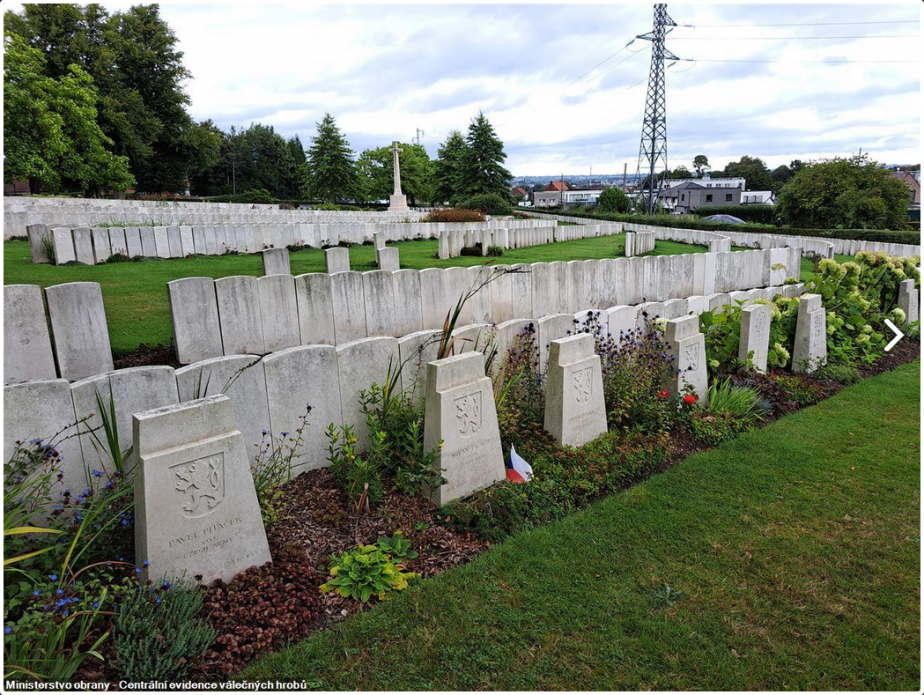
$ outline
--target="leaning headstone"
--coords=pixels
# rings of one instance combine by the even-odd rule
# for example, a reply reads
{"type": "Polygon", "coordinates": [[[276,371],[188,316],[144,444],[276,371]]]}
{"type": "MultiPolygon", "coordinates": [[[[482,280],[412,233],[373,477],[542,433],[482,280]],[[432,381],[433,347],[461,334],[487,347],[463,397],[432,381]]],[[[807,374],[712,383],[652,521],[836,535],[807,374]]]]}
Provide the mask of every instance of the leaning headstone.
{"type": "Polygon", "coordinates": [[[223,351],[214,279],[206,277],[191,277],[168,282],[167,286],[177,359],[180,364],[190,364],[197,361],[223,356],[223,351]]]}
{"type": "Polygon", "coordinates": [[[107,324],[100,285],[92,282],[76,282],[51,286],[45,290],[58,364],[61,376],[71,381],[112,370],[113,363],[107,324]]]}
{"type": "Polygon", "coordinates": [[[262,252],[264,275],[278,275],[280,274],[291,275],[289,256],[288,248],[270,248],[262,252]]]}
{"type": "Polygon", "coordinates": [[[915,281],[910,279],[901,281],[899,285],[899,291],[897,301],[898,307],[905,313],[905,321],[903,325],[907,325],[919,320],[919,290],[915,289],[915,281]]]}
{"type": "Polygon", "coordinates": [[[56,373],[41,288],[37,285],[5,285],[4,290],[4,383],[8,384],[43,379],[56,379],[56,373]]]}
{"type": "Polygon", "coordinates": [[[544,427],[563,446],[581,446],[595,439],[607,431],[606,411],[604,402],[601,359],[595,352],[594,339],[589,333],[552,341],[547,374],[544,427]]]}
{"type": "Polygon", "coordinates": [[[47,225],[43,224],[34,224],[26,227],[28,237],[30,245],[30,252],[33,263],[50,263],[51,261],[48,255],[49,246],[51,243],[51,235],[47,225]]]}
{"type": "Polygon", "coordinates": [[[27,447],[32,440],[41,439],[44,444],[53,444],[62,456],[60,466],[64,474],[62,482],[64,487],[55,491],[55,495],[67,488],[83,490],[87,482],[80,443],[75,435],[77,430],[74,406],[70,396],[70,384],[64,379],[52,379],[11,385],[4,388],[3,460],[8,463],[19,445],[27,447]]]}
{"type": "Polygon", "coordinates": [[[104,262],[112,255],[112,251],[108,228],[96,227],[91,229],[91,234],[95,263],[99,264],[104,262]]]}
{"type": "Polygon", "coordinates": [[[769,335],[771,319],[771,306],[764,304],[752,304],[743,308],[741,312],[741,328],[739,345],[738,360],[743,363],[750,361],[754,369],[761,373],[766,372],[769,346],[769,335]]]}
{"type": "Polygon", "coordinates": [[[74,228],[72,232],[76,257],[77,262],[89,265],[95,265],[95,259],[91,231],[89,228],[74,228]]]}
{"type": "Polygon", "coordinates": [[[425,451],[433,451],[442,441],[442,446],[434,464],[446,482],[429,492],[434,503],[441,506],[487,487],[505,478],[505,469],[491,379],[485,376],[485,358],[482,352],[469,352],[429,363],[428,368],[424,444],[425,451]]]}
{"type": "Polygon", "coordinates": [[[61,265],[76,260],[75,248],[71,228],[60,227],[52,229],[51,235],[53,254],[53,262],[57,265],[61,265]]]}
{"type": "Polygon", "coordinates": [[[815,371],[826,364],[827,352],[826,314],[822,304],[821,294],[805,294],[800,297],[794,347],[792,355],[792,371],[810,373],[815,371]]]}
{"type": "Polygon", "coordinates": [[[331,274],[350,271],[350,264],[349,249],[344,247],[333,247],[325,250],[325,254],[327,273],[331,274]]]}
{"type": "Polygon", "coordinates": [[[394,272],[400,270],[399,253],[398,248],[386,248],[378,249],[376,253],[377,257],[378,269],[384,271],[394,272]]]}
{"type": "Polygon", "coordinates": [[[138,565],[147,564],[147,576],[156,581],[164,577],[196,579],[207,585],[217,579],[227,582],[244,569],[269,562],[271,558],[243,437],[236,427],[232,404],[227,396],[220,395],[135,414],[133,418],[134,451],[137,458],[135,477],[136,560],[138,565]]]}
{"type": "Polygon", "coordinates": [[[708,387],[704,336],[699,330],[699,318],[694,315],[668,321],[665,328],[665,340],[674,359],[672,374],[666,389],[671,393],[680,395],[684,394],[688,386],[705,403],[708,387]]]}

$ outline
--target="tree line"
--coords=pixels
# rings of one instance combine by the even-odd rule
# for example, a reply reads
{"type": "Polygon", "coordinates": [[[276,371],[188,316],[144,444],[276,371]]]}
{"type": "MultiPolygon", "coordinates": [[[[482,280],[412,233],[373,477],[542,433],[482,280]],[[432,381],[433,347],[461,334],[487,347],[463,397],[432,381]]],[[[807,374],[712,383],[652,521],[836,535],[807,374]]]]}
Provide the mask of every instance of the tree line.
{"type": "MultiPolygon", "coordinates": [[[[26,5],[21,13],[5,12],[4,47],[5,181],[28,180],[33,190],[72,191],[94,195],[134,188],[144,193],[191,193],[200,197],[265,190],[271,198],[367,202],[385,200],[394,188],[390,143],[355,154],[331,114],[325,114],[306,149],[297,135],[286,139],[270,125],[258,123],[225,131],[210,120],[196,122],[187,111],[190,101],[182,84],[193,77],[184,66],[174,32],[160,16],[158,5],[139,5],[111,13],[100,5],[26,5]]],[[[420,144],[401,143],[402,188],[411,203],[460,202],[479,194],[497,194],[507,199],[511,174],[505,167],[504,147],[485,115],[479,112],[464,134],[453,130],[442,144],[434,161],[420,144]]]]}

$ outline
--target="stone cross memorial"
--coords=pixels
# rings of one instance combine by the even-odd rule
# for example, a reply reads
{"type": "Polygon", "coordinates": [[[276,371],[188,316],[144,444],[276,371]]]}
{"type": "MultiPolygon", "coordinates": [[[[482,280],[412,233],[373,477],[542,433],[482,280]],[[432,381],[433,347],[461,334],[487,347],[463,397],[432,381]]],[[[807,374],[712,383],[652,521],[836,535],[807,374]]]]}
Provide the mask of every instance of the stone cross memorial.
{"type": "Polygon", "coordinates": [[[805,294],[800,297],[795,339],[792,357],[792,371],[810,373],[826,364],[827,350],[826,314],[819,294],[805,294]]]}
{"type": "Polygon", "coordinates": [[[394,184],[394,194],[390,196],[389,212],[401,212],[409,210],[406,197],[401,190],[400,168],[399,153],[402,151],[397,141],[393,141],[391,150],[393,154],[394,184]]]}
{"type": "Polygon", "coordinates": [[[699,330],[699,318],[694,315],[668,321],[665,328],[665,339],[674,358],[674,372],[666,389],[673,394],[683,395],[688,385],[705,405],[708,389],[704,336],[699,330]]]}
{"type": "Polygon", "coordinates": [[[753,304],[743,308],[741,312],[741,328],[738,358],[740,362],[747,362],[749,358],[754,369],[762,373],[766,372],[769,346],[769,334],[771,319],[771,306],[764,304],[753,304]]]}
{"type": "Polygon", "coordinates": [[[136,556],[138,565],[148,560],[148,577],[155,581],[165,578],[185,578],[191,581],[200,576],[204,585],[218,579],[228,581],[244,569],[269,562],[271,558],[243,437],[236,425],[232,403],[227,396],[217,395],[135,414],[133,418],[134,456],[136,460],[134,481],[136,512],[136,556]]]}
{"type": "Polygon", "coordinates": [[[545,418],[544,427],[562,446],[580,446],[595,439],[607,431],[606,412],[604,403],[601,360],[594,350],[594,340],[589,333],[551,341],[548,374],[546,380],[545,418]]]}
{"type": "Polygon", "coordinates": [[[435,504],[442,506],[453,500],[461,498],[505,478],[505,469],[491,379],[485,375],[485,358],[482,352],[468,352],[428,363],[424,443],[425,450],[430,451],[443,444],[435,463],[447,482],[429,492],[435,504]]]}

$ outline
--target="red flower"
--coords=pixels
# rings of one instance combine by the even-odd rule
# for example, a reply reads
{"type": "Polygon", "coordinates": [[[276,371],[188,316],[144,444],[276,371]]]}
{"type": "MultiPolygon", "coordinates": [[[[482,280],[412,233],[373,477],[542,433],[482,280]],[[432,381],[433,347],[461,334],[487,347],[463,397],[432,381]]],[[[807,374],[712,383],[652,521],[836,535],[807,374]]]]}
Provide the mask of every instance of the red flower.
{"type": "Polygon", "coordinates": [[[687,394],[682,399],[684,403],[688,405],[694,405],[697,401],[697,396],[692,394],[687,394]]]}
{"type": "Polygon", "coordinates": [[[657,397],[660,399],[667,399],[670,397],[670,393],[665,390],[661,390],[657,392],[657,397]]]}

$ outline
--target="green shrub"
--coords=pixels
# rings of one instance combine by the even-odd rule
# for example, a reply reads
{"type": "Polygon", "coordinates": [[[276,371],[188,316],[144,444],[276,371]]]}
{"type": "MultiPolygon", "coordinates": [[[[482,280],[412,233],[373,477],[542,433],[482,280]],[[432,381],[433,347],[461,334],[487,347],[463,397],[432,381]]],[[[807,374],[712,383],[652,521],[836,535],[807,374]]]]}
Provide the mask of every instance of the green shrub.
{"type": "Polygon", "coordinates": [[[816,379],[827,379],[843,385],[851,385],[857,383],[861,380],[861,375],[859,371],[855,366],[847,364],[829,364],[813,372],[812,376],[816,379]]]}
{"type": "Polygon", "coordinates": [[[419,555],[417,551],[413,549],[411,543],[403,537],[402,533],[398,530],[392,538],[384,537],[378,538],[377,545],[382,551],[393,559],[403,563],[406,560],[416,559],[419,555]]]}
{"type": "Polygon", "coordinates": [[[459,207],[469,210],[477,210],[487,215],[510,215],[512,208],[511,202],[509,198],[498,194],[479,194],[472,197],[462,203],[459,207]]]}
{"type": "Polygon", "coordinates": [[[504,255],[504,248],[498,245],[489,245],[487,251],[487,256],[492,257],[500,257],[504,255]]]}
{"type": "Polygon", "coordinates": [[[709,386],[707,401],[707,411],[712,414],[731,418],[750,424],[759,420],[766,409],[762,404],[759,392],[751,387],[734,386],[729,378],[720,382],[716,380],[709,386]]]}
{"type": "Polygon", "coordinates": [[[775,206],[771,205],[742,205],[740,206],[712,206],[699,208],[692,213],[698,217],[703,217],[722,214],[734,216],[746,222],[760,224],[775,225],[777,217],[775,206]]]}
{"type": "Polygon", "coordinates": [[[705,345],[707,365],[710,376],[714,376],[719,371],[734,371],[740,364],[738,356],[741,328],[741,310],[745,302],[738,299],[731,304],[718,308],[711,312],[707,311],[700,314],[700,328],[705,338],[705,345]]]}
{"type": "Polygon", "coordinates": [[[134,260],[127,255],[119,253],[117,253],[109,256],[104,262],[108,264],[115,263],[122,263],[131,262],[134,260]]]}
{"type": "Polygon", "coordinates": [[[224,195],[210,199],[214,202],[221,202],[251,204],[272,204],[276,203],[276,199],[270,192],[265,189],[258,189],[254,190],[248,190],[240,194],[224,195]]]}
{"type": "Polygon", "coordinates": [[[626,213],[631,209],[632,203],[631,199],[619,188],[614,187],[606,189],[602,192],[598,200],[598,209],[604,212],[626,213]]]}
{"type": "Polygon", "coordinates": [[[143,585],[123,598],[115,622],[113,637],[118,663],[120,677],[128,681],[147,681],[151,680],[176,681],[185,677],[190,661],[200,656],[215,639],[216,633],[208,624],[197,617],[203,603],[203,594],[198,586],[177,584],[171,587],[165,582],[157,591],[143,585]]]}
{"type": "Polygon", "coordinates": [[[377,545],[360,545],[332,559],[329,568],[331,579],[319,588],[323,592],[336,591],[340,596],[357,600],[365,603],[373,596],[384,601],[390,593],[405,590],[417,574],[403,571],[405,566],[394,562],[393,558],[377,545]]]}

